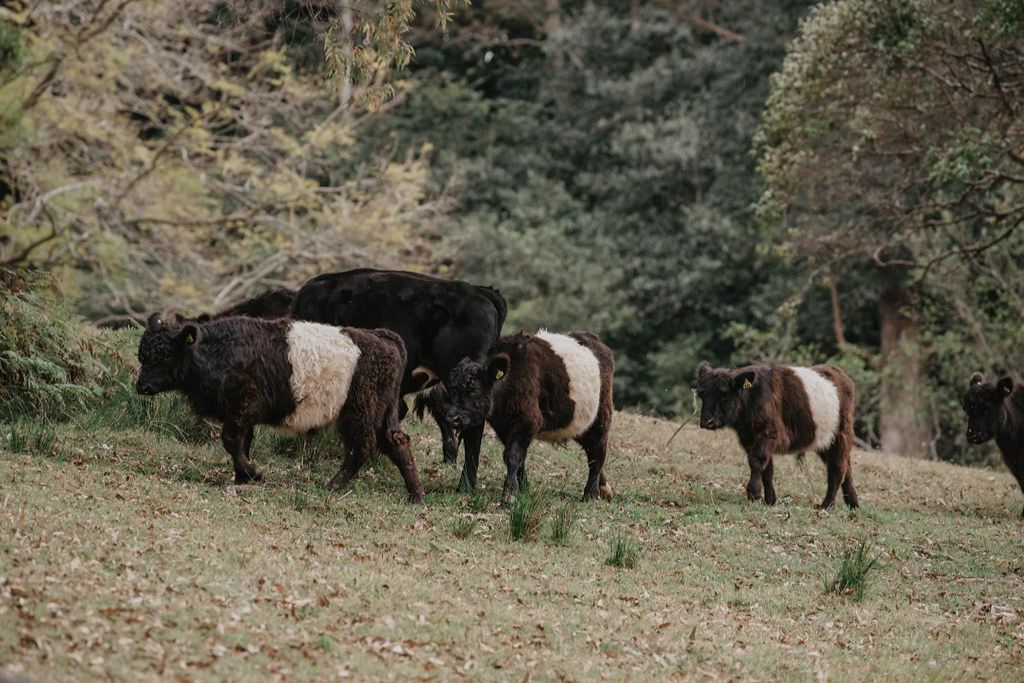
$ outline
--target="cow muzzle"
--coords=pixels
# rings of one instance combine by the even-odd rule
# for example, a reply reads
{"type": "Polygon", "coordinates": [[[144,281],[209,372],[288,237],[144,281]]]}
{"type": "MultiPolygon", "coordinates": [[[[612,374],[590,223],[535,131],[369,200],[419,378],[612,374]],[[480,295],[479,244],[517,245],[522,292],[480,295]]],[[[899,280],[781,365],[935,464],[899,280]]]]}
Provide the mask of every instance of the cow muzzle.
{"type": "Polygon", "coordinates": [[[985,442],[988,440],[985,434],[977,430],[968,429],[966,435],[968,442],[972,444],[980,444],[985,442]]]}
{"type": "Polygon", "coordinates": [[[699,423],[701,428],[707,430],[716,430],[721,427],[720,423],[716,420],[712,418],[702,418],[699,423]]]}
{"type": "Polygon", "coordinates": [[[158,392],[155,386],[148,382],[143,381],[139,380],[136,385],[136,390],[139,395],[145,395],[149,396],[156,395],[158,392]]]}

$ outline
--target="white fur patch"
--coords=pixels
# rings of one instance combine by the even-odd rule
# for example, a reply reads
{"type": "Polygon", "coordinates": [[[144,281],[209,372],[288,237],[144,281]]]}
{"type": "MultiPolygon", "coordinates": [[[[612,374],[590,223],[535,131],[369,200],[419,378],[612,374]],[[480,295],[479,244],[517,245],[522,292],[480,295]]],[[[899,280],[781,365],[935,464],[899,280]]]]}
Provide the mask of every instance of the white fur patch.
{"type": "Polygon", "coordinates": [[[811,448],[816,451],[820,451],[829,447],[834,440],[839,423],[840,415],[840,403],[837,388],[831,381],[809,368],[803,367],[790,367],[803,384],[809,401],[813,421],[816,427],[815,438],[811,448]]]}
{"type": "Polygon", "coordinates": [[[336,421],[345,402],[361,351],[351,338],[336,327],[306,322],[293,322],[287,337],[289,349],[288,358],[292,366],[291,389],[297,407],[274,431],[292,434],[330,425],[336,421]]]}
{"type": "Polygon", "coordinates": [[[562,360],[569,378],[569,396],[575,405],[573,417],[569,425],[559,429],[538,434],[539,439],[558,442],[581,435],[593,424],[597,416],[600,399],[601,380],[599,362],[595,355],[586,347],[573,338],[565,335],[551,333],[541,329],[535,336],[549,344],[557,356],[562,360]]]}

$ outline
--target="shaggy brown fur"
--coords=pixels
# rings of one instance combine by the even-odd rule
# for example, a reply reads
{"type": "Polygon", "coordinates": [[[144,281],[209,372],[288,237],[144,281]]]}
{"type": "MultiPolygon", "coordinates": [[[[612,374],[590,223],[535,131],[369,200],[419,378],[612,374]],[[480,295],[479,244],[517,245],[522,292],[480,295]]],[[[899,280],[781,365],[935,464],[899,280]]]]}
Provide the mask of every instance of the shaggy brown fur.
{"type": "MultiPolygon", "coordinates": [[[[448,417],[457,428],[489,422],[503,444],[507,473],[502,499],[506,503],[514,499],[520,487],[526,484],[525,457],[531,441],[549,434],[573,439],[582,446],[587,456],[589,473],[583,496],[584,502],[601,496],[611,500],[612,491],[605,478],[604,470],[612,413],[613,352],[595,335],[587,332],[574,332],[567,334],[596,357],[600,377],[593,387],[599,392],[596,418],[579,433],[560,432],[572,423],[576,408],[565,363],[548,343],[531,334],[521,333],[501,337],[492,349],[485,364],[466,358],[452,372],[447,386],[451,405],[448,417]]],[[[475,487],[476,473],[467,460],[464,476],[475,487]]]]}
{"type": "Polygon", "coordinates": [[[833,384],[838,396],[838,406],[813,405],[803,380],[792,368],[778,365],[755,365],[734,369],[713,369],[705,362],[698,368],[698,395],[702,402],[700,426],[705,429],[733,428],[747,453],[750,470],[747,492],[748,500],[764,498],[765,504],[774,505],[777,499],[773,484],[774,454],[801,453],[817,443],[827,444],[816,450],[827,468],[827,490],[820,507],[826,510],[834,505],[836,495],[841,486],[844,500],[850,508],[860,505],[852,480],[850,455],[853,443],[854,384],[838,366],[819,365],[808,368],[833,384]],[[837,425],[832,438],[818,433],[815,411],[821,423],[831,421],[837,425]],[[826,409],[838,409],[838,421],[835,415],[820,415],[826,409]]]}
{"type": "MultiPolygon", "coordinates": [[[[293,322],[285,319],[261,320],[246,317],[224,318],[202,324],[163,322],[156,313],[149,320],[139,345],[140,374],[137,384],[138,394],[149,395],[175,390],[183,393],[198,414],[223,421],[222,442],[233,460],[236,484],[262,479],[260,469],[248,458],[255,424],[279,426],[297,409],[296,399],[291,386],[288,334],[293,322]]],[[[342,489],[354,477],[372,450],[378,448],[394,462],[404,479],[411,503],[422,503],[423,492],[407,438],[398,425],[399,382],[406,360],[401,338],[390,330],[345,329],[337,329],[337,335],[347,335],[360,351],[348,391],[340,411],[334,420],[347,448],[342,468],[327,486],[342,489]]]]}
{"type": "MultiPolygon", "coordinates": [[[[409,272],[358,269],[342,272],[323,274],[308,281],[299,289],[291,311],[292,318],[334,325],[369,328],[382,327],[396,331],[405,343],[408,357],[402,388],[404,395],[424,388],[424,379],[414,371],[419,367],[427,368],[444,383],[452,369],[465,356],[481,362],[500,333],[507,311],[506,302],[499,293],[491,288],[409,272]]],[[[483,425],[465,430],[462,435],[467,462],[478,462],[483,425]]],[[[456,435],[447,421],[437,420],[442,436],[443,461],[455,463],[457,454],[456,435]]],[[[466,482],[462,481],[459,488],[466,488],[466,482]]]]}

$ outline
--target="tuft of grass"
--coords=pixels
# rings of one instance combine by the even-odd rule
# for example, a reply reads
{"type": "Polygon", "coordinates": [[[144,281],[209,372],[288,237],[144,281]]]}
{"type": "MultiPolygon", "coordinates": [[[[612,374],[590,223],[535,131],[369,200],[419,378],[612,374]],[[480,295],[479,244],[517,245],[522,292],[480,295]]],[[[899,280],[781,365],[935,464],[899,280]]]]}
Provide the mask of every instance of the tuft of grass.
{"type": "Polygon", "coordinates": [[[833,593],[850,597],[855,601],[859,602],[864,596],[867,584],[867,578],[870,571],[876,565],[878,558],[869,558],[867,550],[867,541],[862,541],[858,549],[845,551],[836,575],[831,579],[826,578],[824,582],[825,594],[833,593]]]}
{"type": "Polygon", "coordinates": [[[521,492],[510,505],[508,510],[509,526],[509,535],[511,539],[519,541],[533,540],[537,537],[545,516],[550,508],[550,501],[547,496],[535,491],[521,492]]]}
{"type": "Polygon", "coordinates": [[[623,533],[619,533],[612,539],[610,553],[605,562],[606,565],[620,568],[635,569],[639,563],[639,551],[636,540],[630,535],[623,533]]]}
{"type": "Polygon", "coordinates": [[[477,520],[470,517],[459,517],[452,520],[450,525],[452,533],[455,537],[462,539],[470,538],[477,524],[477,520]]]}
{"type": "Polygon", "coordinates": [[[551,526],[551,539],[557,543],[564,543],[569,537],[575,523],[575,507],[570,501],[555,509],[552,517],[551,526]]]}

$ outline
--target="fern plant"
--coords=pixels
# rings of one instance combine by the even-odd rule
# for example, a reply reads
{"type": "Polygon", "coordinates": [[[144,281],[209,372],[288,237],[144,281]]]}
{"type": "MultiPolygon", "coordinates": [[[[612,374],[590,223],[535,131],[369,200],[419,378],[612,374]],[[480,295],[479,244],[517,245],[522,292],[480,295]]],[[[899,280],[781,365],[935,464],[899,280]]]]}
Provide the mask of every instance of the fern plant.
{"type": "Polygon", "coordinates": [[[0,269],[0,401],[0,420],[11,421],[22,415],[41,414],[56,420],[62,419],[104,395],[104,382],[112,380],[111,362],[124,366],[124,357],[116,347],[109,343],[109,335],[99,332],[91,336],[84,333],[85,323],[71,313],[70,304],[58,291],[52,276],[42,272],[0,269]]]}

